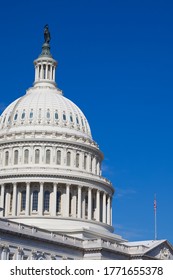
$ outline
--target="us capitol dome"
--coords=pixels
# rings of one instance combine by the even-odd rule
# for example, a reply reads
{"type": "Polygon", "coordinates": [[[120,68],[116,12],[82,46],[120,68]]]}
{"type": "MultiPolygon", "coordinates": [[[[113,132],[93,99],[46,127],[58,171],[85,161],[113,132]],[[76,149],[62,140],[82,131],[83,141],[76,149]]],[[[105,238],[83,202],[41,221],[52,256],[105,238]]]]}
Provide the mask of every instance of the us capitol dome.
{"type": "Polygon", "coordinates": [[[45,41],[42,47],[42,51],[38,58],[34,61],[35,71],[35,80],[32,87],[27,90],[26,94],[14,101],[5,109],[0,118],[0,164],[1,206],[4,210],[1,213],[2,216],[13,221],[35,226],[56,232],[56,231],[76,236],[84,237],[94,236],[100,234],[111,236],[113,231],[112,222],[112,198],[114,190],[110,182],[101,175],[101,164],[103,159],[103,155],[95,141],[93,140],[89,124],[85,116],[78,106],[64,96],[61,90],[56,86],[55,75],[57,63],[52,56],[50,52],[50,35],[47,25],[44,33],[45,41]]]}
{"type": "Polygon", "coordinates": [[[11,103],[4,111],[0,117],[0,260],[55,260],[64,259],[73,260],[83,259],[98,260],[105,259],[109,260],[150,259],[173,259],[173,246],[166,240],[152,240],[129,242],[113,232],[112,219],[112,199],[114,191],[112,184],[101,173],[101,164],[103,160],[103,155],[95,141],[93,140],[89,124],[83,112],[71,101],[64,96],[61,90],[57,88],[55,81],[55,72],[57,64],[50,52],[50,33],[46,24],[44,31],[44,41],[41,54],[34,62],[35,70],[35,80],[33,86],[27,90],[26,94],[11,103]]]}

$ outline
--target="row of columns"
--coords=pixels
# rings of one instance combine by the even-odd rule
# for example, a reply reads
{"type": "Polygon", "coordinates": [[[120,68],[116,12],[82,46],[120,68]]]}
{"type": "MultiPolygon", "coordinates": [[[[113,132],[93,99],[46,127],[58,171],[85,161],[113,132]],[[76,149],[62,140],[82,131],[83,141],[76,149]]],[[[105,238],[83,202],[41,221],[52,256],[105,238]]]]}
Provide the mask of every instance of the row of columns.
{"type": "MultiPolygon", "coordinates": [[[[62,205],[61,208],[61,216],[66,217],[76,217],[80,219],[97,220],[95,221],[106,223],[109,225],[112,225],[112,199],[110,195],[105,192],[93,188],[82,186],[81,185],[77,186],[77,191],[74,195],[72,185],[66,184],[64,192],[60,197],[65,196],[61,200],[62,205]],[[93,206],[93,199],[95,204],[93,206]]],[[[21,206],[21,201],[19,200],[18,193],[17,183],[13,183],[12,202],[12,216],[20,215],[18,205],[21,206]]],[[[4,210],[4,216],[9,216],[9,193],[5,191],[5,186],[3,183],[1,186],[1,196],[0,205],[4,210]]],[[[58,184],[53,182],[53,191],[50,206],[50,216],[57,216],[57,198],[58,184]]],[[[24,215],[27,216],[32,215],[30,210],[31,204],[31,187],[30,182],[26,182],[26,198],[25,211],[24,215]]],[[[44,181],[39,183],[38,208],[38,215],[43,216],[44,190],[44,181]]],[[[1,212],[1,216],[3,215],[3,211],[1,212]]]]}
{"type": "Polygon", "coordinates": [[[41,80],[44,79],[48,80],[55,81],[55,66],[50,63],[40,63],[35,66],[35,81],[39,81],[41,78],[41,80]]]}

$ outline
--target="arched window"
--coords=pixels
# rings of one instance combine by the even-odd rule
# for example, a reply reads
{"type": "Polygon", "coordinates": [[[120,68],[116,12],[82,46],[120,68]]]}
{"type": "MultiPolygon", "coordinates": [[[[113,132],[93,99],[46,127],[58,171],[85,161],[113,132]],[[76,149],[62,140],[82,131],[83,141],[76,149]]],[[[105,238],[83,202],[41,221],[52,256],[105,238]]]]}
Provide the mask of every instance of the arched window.
{"type": "Polygon", "coordinates": [[[56,110],[55,115],[55,120],[58,120],[58,112],[56,110]]]}
{"type": "Polygon", "coordinates": [[[18,117],[18,113],[16,113],[14,117],[14,121],[16,121],[18,117]]]}
{"type": "Polygon", "coordinates": [[[32,202],[32,211],[38,211],[38,191],[35,190],[33,193],[32,202]]]}
{"type": "Polygon", "coordinates": [[[29,151],[27,148],[24,152],[24,164],[28,164],[29,162],[29,151]]]}
{"type": "Polygon", "coordinates": [[[57,193],[56,206],[56,213],[60,213],[61,211],[61,193],[59,190],[57,193]]]}
{"type": "Polygon", "coordinates": [[[51,151],[50,150],[46,150],[46,164],[50,164],[51,151]]]}
{"type": "Polygon", "coordinates": [[[14,163],[15,165],[18,164],[18,154],[19,154],[18,150],[15,150],[14,153],[14,163]]]}
{"type": "Polygon", "coordinates": [[[25,117],[25,111],[23,111],[22,114],[21,119],[24,119],[25,117]]]}
{"type": "Polygon", "coordinates": [[[61,151],[59,149],[57,152],[57,165],[60,165],[61,163],[61,151]]]}
{"type": "Polygon", "coordinates": [[[33,117],[33,111],[31,110],[29,117],[31,120],[33,117]]]}
{"type": "Polygon", "coordinates": [[[26,206],[26,191],[22,191],[21,194],[21,211],[24,211],[26,206]]]}
{"type": "Polygon", "coordinates": [[[37,149],[35,151],[35,163],[38,164],[40,160],[40,151],[41,150],[37,149]]]}
{"type": "Polygon", "coordinates": [[[76,156],[76,167],[79,168],[79,153],[77,153],[76,156]]]}
{"type": "Polygon", "coordinates": [[[84,155],[84,169],[87,169],[87,155],[84,155]]]}
{"type": "Polygon", "coordinates": [[[73,122],[73,118],[71,114],[70,115],[70,122],[73,122]]]}
{"type": "Polygon", "coordinates": [[[7,166],[9,163],[9,152],[7,150],[5,153],[5,165],[7,166]]]}
{"type": "Polygon", "coordinates": [[[79,124],[79,120],[77,115],[76,117],[76,122],[78,126],[79,124]]]}
{"type": "Polygon", "coordinates": [[[69,152],[67,152],[67,166],[70,166],[71,162],[71,153],[69,152]]]}
{"type": "Polygon", "coordinates": [[[47,115],[47,119],[50,119],[50,111],[48,109],[47,113],[46,117],[47,115]]]}
{"type": "Polygon", "coordinates": [[[93,163],[93,157],[91,155],[90,168],[90,169],[92,173],[93,163]]]}
{"type": "Polygon", "coordinates": [[[45,191],[44,196],[44,211],[48,211],[49,213],[50,199],[50,192],[49,191],[45,191]]]}
{"type": "Polygon", "coordinates": [[[64,111],[63,114],[63,121],[66,121],[66,115],[64,111]]]}

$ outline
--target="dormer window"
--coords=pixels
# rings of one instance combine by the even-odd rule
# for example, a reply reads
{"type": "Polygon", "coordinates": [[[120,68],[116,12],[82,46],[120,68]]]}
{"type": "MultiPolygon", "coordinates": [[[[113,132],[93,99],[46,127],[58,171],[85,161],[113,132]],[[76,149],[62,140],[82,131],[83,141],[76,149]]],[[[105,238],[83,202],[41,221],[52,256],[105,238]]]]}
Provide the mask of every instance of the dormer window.
{"type": "Polygon", "coordinates": [[[50,111],[48,109],[47,114],[47,119],[50,119],[50,111]]]}
{"type": "Polygon", "coordinates": [[[73,122],[73,118],[71,114],[70,117],[70,122],[73,122]]]}
{"type": "Polygon", "coordinates": [[[66,121],[66,115],[64,111],[63,116],[63,121],[66,121]]]}
{"type": "Polygon", "coordinates": [[[79,120],[77,115],[76,118],[76,122],[79,126],[79,120]]]}
{"type": "Polygon", "coordinates": [[[22,119],[26,118],[25,117],[25,111],[23,111],[21,118],[22,119]]]}
{"type": "Polygon", "coordinates": [[[84,123],[82,117],[81,120],[82,126],[84,126],[84,123]]]}
{"type": "Polygon", "coordinates": [[[18,117],[18,113],[16,113],[14,117],[14,121],[16,121],[18,117]]]}
{"type": "Polygon", "coordinates": [[[55,120],[58,120],[58,112],[56,110],[55,115],[55,120]]]}
{"type": "Polygon", "coordinates": [[[29,117],[31,120],[33,117],[33,111],[31,111],[29,117]]]}

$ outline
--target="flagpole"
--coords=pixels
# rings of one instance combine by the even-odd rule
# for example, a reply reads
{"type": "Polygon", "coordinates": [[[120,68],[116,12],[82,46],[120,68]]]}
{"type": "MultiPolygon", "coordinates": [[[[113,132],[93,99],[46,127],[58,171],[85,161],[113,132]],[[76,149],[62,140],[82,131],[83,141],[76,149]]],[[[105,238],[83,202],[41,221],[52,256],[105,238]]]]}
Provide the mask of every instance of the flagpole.
{"type": "Polygon", "coordinates": [[[156,195],[155,193],[154,200],[154,235],[156,241],[157,239],[157,204],[156,199],[156,195]]]}

